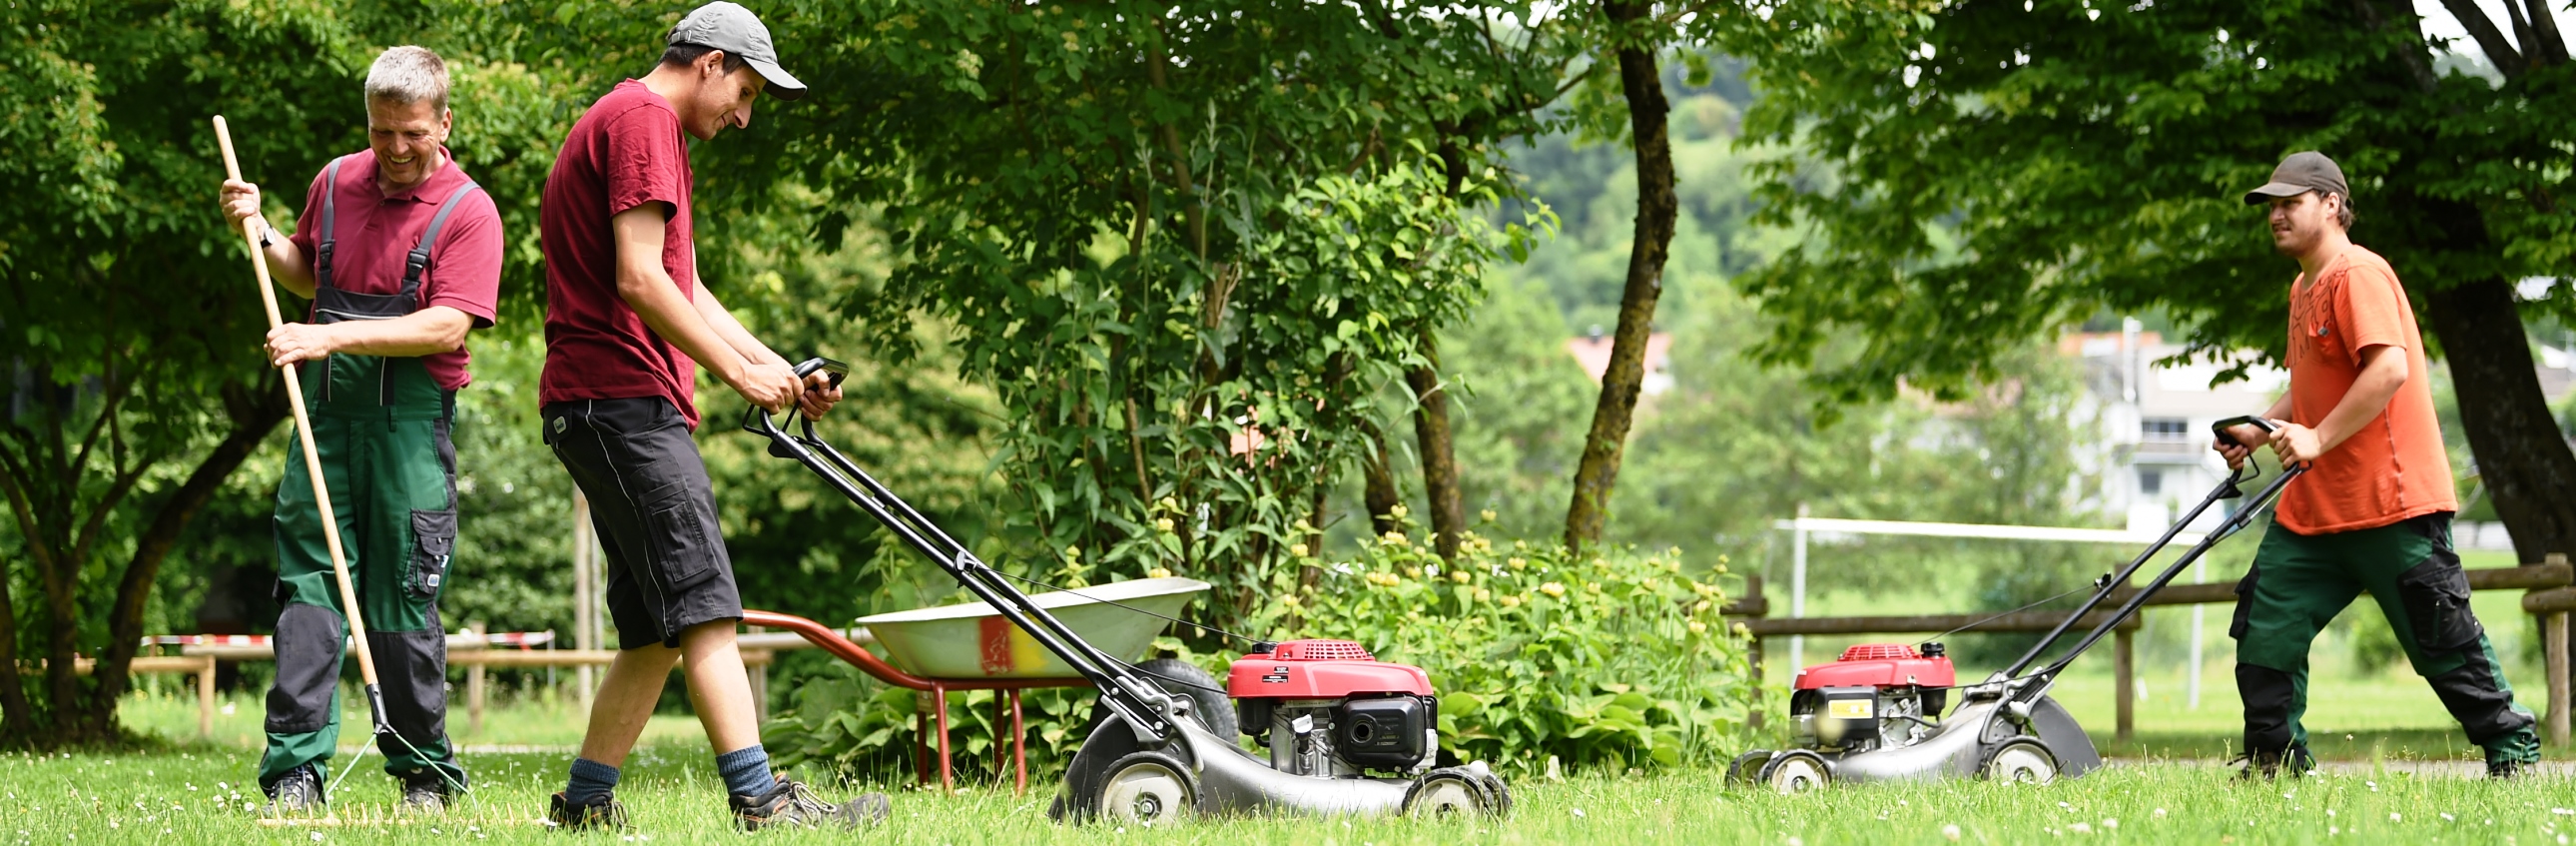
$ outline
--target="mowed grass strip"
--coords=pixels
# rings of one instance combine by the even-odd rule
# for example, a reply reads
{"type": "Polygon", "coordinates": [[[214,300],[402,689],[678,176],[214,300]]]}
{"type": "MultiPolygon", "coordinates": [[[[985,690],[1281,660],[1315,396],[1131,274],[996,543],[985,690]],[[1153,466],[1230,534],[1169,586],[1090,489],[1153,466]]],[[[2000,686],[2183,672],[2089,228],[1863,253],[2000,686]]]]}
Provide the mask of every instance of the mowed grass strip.
{"type": "MultiPolygon", "coordinates": [[[[2149,764],[2120,767],[2047,786],[1975,782],[1839,787],[1795,798],[1721,787],[1715,772],[1691,771],[1645,776],[1583,775],[1561,781],[1514,778],[1519,811],[1511,820],[1434,823],[1392,820],[1254,818],[1217,820],[1155,831],[1053,824],[1044,815],[1051,783],[1019,796],[980,785],[954,794],[899,790],[891,825],[865,834],[784,831],[756,834],[763,841],[931,844],[1173,843],[1356,846],[1619,842],[1800,844],[1868,843],[2021,843],[2093,838],[2146,843],[2562,843],[2576,832],[2576,780],[2555,776],[2505,783],[2379,770],[2274,782],[2236,783],[2228,770],[2208,765],[2149,764]]],[[[661,744],[638,752],[619,790],[638,827],[625,835],[571,835],[531,824],[562,779],[565,755],[516,753],[470,756],[476,796],[443,818],[404,820],[391,812],[396,789],[372,754],[337,794],[339,826],[268,827],[257,821],[258,792],[243,782],[252,753],[201,748],[149,754],[0,757],[0,842],[15,844],[98,843],[391,843],[740,842],[722,805],[706,754],[694,745],[661,744]]]]}

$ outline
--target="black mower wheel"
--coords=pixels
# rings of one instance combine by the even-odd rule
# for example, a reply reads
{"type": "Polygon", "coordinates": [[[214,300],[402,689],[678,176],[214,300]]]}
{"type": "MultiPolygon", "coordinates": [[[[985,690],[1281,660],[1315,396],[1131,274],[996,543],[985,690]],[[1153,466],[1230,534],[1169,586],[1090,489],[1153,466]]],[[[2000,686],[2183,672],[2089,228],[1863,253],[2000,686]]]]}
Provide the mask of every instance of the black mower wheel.
{"type": "Polygon", "coordinates": [[[1761,769],[1758,779],[1780,794],[1793,795],[1815,791],[1829,784],[1832,778],[1830,769],[1821,757],[1811,752],[1793,751],[1786,754],[1778,755],[1761,769]]]}
{"type": "Polygon", "coordinates": [[[1136,665],[1137,670],[1168,693],[1188,698],[1191,705],[1191,716],[1204,728],[1219,738],[1232,744],[1239,734],[1236,714],[1225,685],[1200,667],[1174,658],[1156,658],[1136,665]]]}
{"type": "Polygon", "coordinates": [[[1491,791],[1499,786],[1499,781],[1491,781],[1463,768],[1434,769],[1414,780],[1403,801],[1402,812],[1406,817],[1421,820],[1455,820],[1473,816],[1500,816],[1503,812],[1501,800],[1491,791]]]}
{"type": "Polygon", "coordinates": [[[1478,768],[1469,770],[1485,784],[1490,794],[1495,800],[1493,816],[1498,819],[1508,819],[1513,811],[1514,802],[1507,785],[1501,777],[1485,769],[1478,768]]]}
{"type": "Polygon", "coordinates": [[[1981,769],[1983,776],[1990,780],[2028,783],[2042,785],[2052,782],[2058,774],[2059,768],[2056,758],[2041,744],[2026,740],[2006,743],[1989,756],[1981,769]]]}
{"type": "Polygon", "coordinates": [[[1104,819],[1122,825],[1132,824],[1147,827],[1180,823],[1195,816],[1201,811],[1201,795],[1199,783],[1188,767],[1175,757],[1157,752],[1136,752],[1118,760],[1109,767],[1095,804],[1104,819]]]}
{"type": "Polygon", "coordinates": [[[1762,768],[1775,754],[1772,750],[1756,749],[1737,756],[1730,764],[1725,772],[1724,783],[1727,787],[1747,786],[1756,782],[1762,768]]]}

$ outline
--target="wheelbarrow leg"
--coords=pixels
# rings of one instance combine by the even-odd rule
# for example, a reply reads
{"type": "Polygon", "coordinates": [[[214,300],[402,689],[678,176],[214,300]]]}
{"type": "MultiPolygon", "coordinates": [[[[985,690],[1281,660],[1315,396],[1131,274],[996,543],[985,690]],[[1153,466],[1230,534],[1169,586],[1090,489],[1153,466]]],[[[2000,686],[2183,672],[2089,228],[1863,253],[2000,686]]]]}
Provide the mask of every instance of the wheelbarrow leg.
{"type": "Polygon", "coordinates": [[[929,782],[929,759],[930,739],[928,734],[927,715],[919,706],[919,700],[916,698],[915,727],[914,739],[915,743],[916,777],[917,784],[926,786],[929,782]]]}
{"type": "Polygon", "coordinates": [[[1016,772],[1015,795],[1025,794],[1027,787],[1027,771],[1025,741],[1025,733],[1021,695],[1020,690],[1014,689],[1008,692],[1011,716],[1013,760],[1016,772]]]}
{"type": "Polygon", "coordinates": [[[949,740],[947,689],[944,685],[934,684],[932,689],[937,730],[937,747],[940,786],[944,792],[953,792],[953,781],[951,751],[949,740]]]}

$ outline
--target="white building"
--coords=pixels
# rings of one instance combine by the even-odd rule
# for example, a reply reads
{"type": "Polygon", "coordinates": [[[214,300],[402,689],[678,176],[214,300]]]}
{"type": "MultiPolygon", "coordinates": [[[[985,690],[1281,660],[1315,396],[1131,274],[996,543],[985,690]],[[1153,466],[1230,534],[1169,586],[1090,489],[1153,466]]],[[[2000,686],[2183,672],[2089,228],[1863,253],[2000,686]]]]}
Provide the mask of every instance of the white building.
{"type": "MultiPolygon", "coordinates": [[[[2221,419],[2265,411],[2287,385],[2287,372],[2261,364],[2248,369],[2244,378],[2213,387],[2211,383],[2226,366],[2216,363],[2159,364],[2184,352],[2185,346],[2165,343],[2157,333],[2141,331],[2132,319],[2123,332],[2070,334],[2061,339],[2061,352],[2081,359],[2096,407],[2092,418],[2098,431],[2099,452],[2085,461],[2100,480],[2097,503],[2103,513],[2124,515],[2131,531],[2160,530],[2227,476],[2226,465],[2211,448],[2210,424],[2221,419]]],[[[2212,512],[2192,528],[2211,529],[2221,513],[2212,512]]]]}

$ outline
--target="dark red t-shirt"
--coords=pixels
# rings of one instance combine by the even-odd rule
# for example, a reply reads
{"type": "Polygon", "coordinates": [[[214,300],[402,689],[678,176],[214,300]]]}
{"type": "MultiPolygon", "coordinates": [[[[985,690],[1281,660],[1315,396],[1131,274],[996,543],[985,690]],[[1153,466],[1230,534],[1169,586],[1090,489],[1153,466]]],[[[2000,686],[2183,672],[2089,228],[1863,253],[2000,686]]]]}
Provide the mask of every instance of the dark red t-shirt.
{"type": "MultiPolygon", "coordinates": [[[[353,293],[384,295],[400,293],[407,254],[417,244],[441,205],[471,181],[454,158],[419,185],[387,194],[377,184],[379,169],[372,150],[342,156],[334,190],[332,286],[353,293]]],[[[441,229],[422,277],[418,307],[449,306],[469,315],[476,329],[493,325],[504,252],[503,224],[487,191],[478,191],[461,199],[441,229]]],[[[291,240],[308,263],[316,259],[319,245],[327,167],[311,181],[305,205],[291,240]]],[[[440,387],[454,391],[471,382],[469,352],[462,348],[421,357],[425,370],[440,387]]]]}
{"type": "Polygon", "coordinates": [[[587,399],[668,398],[693,430],[700,420],[694,401],[695,362],[682,351],[654,333],[617,292],[615,242],[610,220],[617,214],[650,203],[662,203],[667,213],[661,264],[684,297],[694,301],[696,286],[691,200],[693,176],[680,123],[666,100],[631,78],[597,101],[573,126],[545,183],[540,212],[541,245],[547,274],[546,357],[539,384],[539,403],[587,399]]]}

